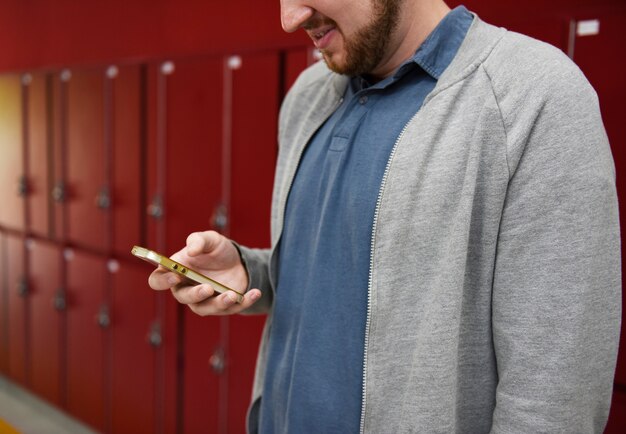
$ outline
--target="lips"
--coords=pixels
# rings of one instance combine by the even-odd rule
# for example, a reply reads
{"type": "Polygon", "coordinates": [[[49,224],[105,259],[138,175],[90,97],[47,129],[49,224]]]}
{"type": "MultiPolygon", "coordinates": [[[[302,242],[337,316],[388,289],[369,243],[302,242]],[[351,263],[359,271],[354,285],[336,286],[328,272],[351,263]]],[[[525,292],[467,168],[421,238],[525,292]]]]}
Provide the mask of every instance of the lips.
{"type": "Polygon", "coordinates": [[[309,35],[313,41],[316,48],[320,49],[324,49],[329,45],[333,35],[336,28],[337,27],[330,25],[322,27],[319,27],[308,31],[309,35]]]}

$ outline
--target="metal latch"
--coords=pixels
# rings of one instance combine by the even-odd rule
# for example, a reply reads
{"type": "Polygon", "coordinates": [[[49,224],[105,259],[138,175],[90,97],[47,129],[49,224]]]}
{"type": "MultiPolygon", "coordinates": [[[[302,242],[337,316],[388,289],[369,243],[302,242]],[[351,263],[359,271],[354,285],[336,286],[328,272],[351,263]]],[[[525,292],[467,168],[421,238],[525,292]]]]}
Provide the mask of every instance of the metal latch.
{"type": "Polygon", "coordinates": [[[161,326],[159,321],[155,321],[151,326],[148,336],[148,341],[152,347],[157,348],[161,346],[163,341],[161,331],[161,326]]]}
{"type": "Polygon", "coordinates": [[[225,368],[225,354],[223,348],[217,348],[211,356],[209,360],[209,365],[215,374],[220,375],[224,372],[225,368]]]}
{"type": "Polygon", "coordinates": [[[111,325],[111,320],[108,306],[106,305],[102,305],[97,316],[97,321],[98,325],[102,328],[107,328],[111,325]]]}
{"type": "Polygon", "coordinates": [[[163,201],[161,195],[156,194],[153,199],[152,203],[148,206],[147,211],[148,215],[155,219],[159,219],[163,217],[164,212],[163,205],[163,201]]]}
{"type": "Polygon", "coordinates": [[[67,197],[67,191],[65,183],[62,181],[58,181],[55,185],[52,191],[52,197],[56,202],[61,203],[65,201],[67,197]]]}

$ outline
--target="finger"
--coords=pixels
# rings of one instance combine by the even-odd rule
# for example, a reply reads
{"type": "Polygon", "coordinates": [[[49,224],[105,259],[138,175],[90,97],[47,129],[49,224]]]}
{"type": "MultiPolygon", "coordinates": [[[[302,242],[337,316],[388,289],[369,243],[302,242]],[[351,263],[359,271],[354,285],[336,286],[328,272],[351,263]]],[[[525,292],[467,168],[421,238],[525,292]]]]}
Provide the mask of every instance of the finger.
{"type": "Polygon", "coordinates": [[[239,305],[242,311],[250,307],[260,299],[262,295],[261,291],[258,289],[251,289],[245,293],[243,299],[243,300],[239,305]]]}
{"type": "Polygon", "coordinates": [[[210,253],[216,248],[220,241],[221,237],[216,231],[205,231],[203,232],[196,232],[192,233],[188,236],[186,241],[187,247],[187,252],[189,256],[196,256],[203,253],[210,253]]]}
{"type": "Polygon", "coordinates": [[[178,302],[182,304],[198,304],[214,296],[216,293],[214,289],[211,285],[207,284],[194,285],[192,286],[182,284],[172,288],[172,293],[178,302]]]}
{"type": "Polygon", "coordinates": [[[216,297],[211,298],[202,302],[188,305],[192,311],[200,315],[219,315],[236,314],[250,307],[261,298],[261,292],[257,289],[251,289],[245,294],[241,303],[237,303],[237,295],[229,291],[216,297]]]}
{"type": "Polygon", "coordinates": [[[168,289],[180,283],[182,279],[177,275],[175,273],[169,272],[162,268],[158,268],[150,274],[148,279],[148,283],[151,288],[157,290],[163,290],[168,289]]]}

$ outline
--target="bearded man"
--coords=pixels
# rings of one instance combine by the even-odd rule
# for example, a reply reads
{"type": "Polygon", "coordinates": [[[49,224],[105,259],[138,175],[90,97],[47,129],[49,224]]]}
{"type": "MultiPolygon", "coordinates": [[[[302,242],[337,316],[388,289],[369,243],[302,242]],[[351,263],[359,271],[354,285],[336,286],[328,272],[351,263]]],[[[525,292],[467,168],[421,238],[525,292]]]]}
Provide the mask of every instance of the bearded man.
{"type": "Polygon", "coordinates": [[[273,201],[271,250],[257,250],[239,246],[213,231],[192,234],[174,258],[246,294],[241,304],[229,292],[215,297],[210,285],[184,286],[176,276],[159,268],[149,277],[154,289],[171,289],[175,297],[199,314],[267,313],[248,423],[250,433],[474,433],[602,432],[608,416],[621,317],[619,231],[614,168],[595,93],[576,66],[563,53],[546,44],[485,23],[462,6],[451,11],[442,0],[281,0],[282,26],[287,31],[305,30],[325,59],[302,73],[284,101],[280,114],[279,151],[273,201]]]}

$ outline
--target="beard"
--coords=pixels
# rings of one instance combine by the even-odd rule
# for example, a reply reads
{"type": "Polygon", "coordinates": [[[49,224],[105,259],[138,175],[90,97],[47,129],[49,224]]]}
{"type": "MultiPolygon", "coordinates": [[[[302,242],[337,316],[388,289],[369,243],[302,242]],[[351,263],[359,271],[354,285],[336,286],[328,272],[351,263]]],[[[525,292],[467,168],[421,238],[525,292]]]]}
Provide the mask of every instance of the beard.
{"type": "MultiPolygon", "coordinates": [[[[365,75],[371,72],[380,64],[386,53],[392,35],[398,23],[400,4],[403,0],[373,0],[373,7],[374,13],[370,22],[355,33],[352,37],[348,38],[340,31],[344,39],[345,62],[341,63],[333,61],[331,54],[321,50],[324,59],[329,68],[336,73],[350,76],[365,75]]],[[[331,20],[326,21],[338,28],[335,22],[331,20]]]]}

